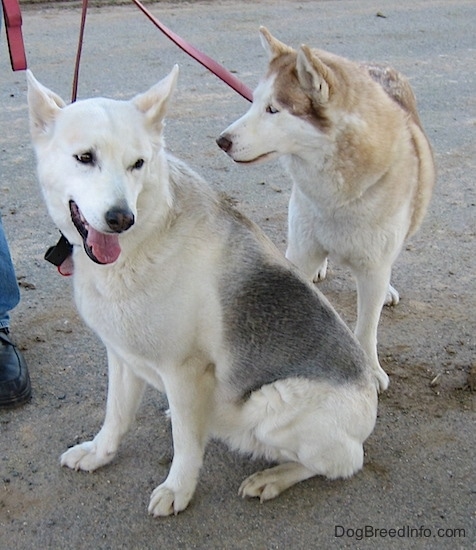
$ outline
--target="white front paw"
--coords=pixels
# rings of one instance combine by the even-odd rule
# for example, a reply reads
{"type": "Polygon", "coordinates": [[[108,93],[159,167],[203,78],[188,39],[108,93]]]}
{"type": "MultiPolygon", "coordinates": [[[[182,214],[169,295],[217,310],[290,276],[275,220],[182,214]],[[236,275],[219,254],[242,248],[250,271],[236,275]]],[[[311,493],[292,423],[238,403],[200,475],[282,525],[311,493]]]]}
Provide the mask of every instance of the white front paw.
{"type": "Polygon", "coordinates": [[[387,389],[389,385],[389,378],[385,371],[379,366],[378,366],[376,371],[375,373],[377,380],[377,390],[379,393],[387,390],[387,389]]]}
{"type": "Polygon", "coordinates": [[[316,283],[325,279],[327,274],[327,270],[328,262],[327,258],[326,258],[319,268],[316,271],[313,277],[312,282],[316,283]]]}
{"type": "Polygon", "coordinates": [[[155,517],[162,516],[167,516],[173,514],[177,514],[182,511],[188,506],[193,494],[193,490],[174,490],[166,486],[165,482],[156,488],[152,493],[148,509],[148,512],[155,517]]]}
{"type": "Polygon", "coordinates": [[[387,306],[394,306],[398,304],[399,302],[399,294],[397,290],[391,285],[389,285],[384,304],[387,306]]]}
{"type": "Polygon", "coordinates": [[[78,471],[79,470],[87,471],[91,472],[108,463],[114,458],[115,453],[99,453],[95,441],[89,441],[77,445],[69,449],[61,455],[61,465],[78,471]]]}

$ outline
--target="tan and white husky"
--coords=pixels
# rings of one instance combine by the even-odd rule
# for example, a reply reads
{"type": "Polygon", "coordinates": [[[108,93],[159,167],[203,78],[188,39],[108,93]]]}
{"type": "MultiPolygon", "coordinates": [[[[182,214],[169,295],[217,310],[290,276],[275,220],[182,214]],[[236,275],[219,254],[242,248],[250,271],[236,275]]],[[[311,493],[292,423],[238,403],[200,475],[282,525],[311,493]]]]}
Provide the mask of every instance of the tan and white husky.
{"type": "Polygon", "coordinates": [[[109,376],[108,397],[104,424],[93,440],[74,446],[63,454],[60,462],[71,469],[92,471],[112,461],[134,418],[146,383],[166,393],[171,415],[174,455],[168,477],[152,493],[148,512],[157,517],[185,510],[195,490],[207,441],[216,436],[236,450],[279,463],[246,479],[240,487],[241,495],[269,500],[291,485],[312,476],[349,477],[363,465],[363,443],[374,428],[377,408],[377,383],[360,345],[323,296],[286,261],[257,227],[212,192],[197,174],[165,151],[162,132],[167,104],[176,82],[177,69],[147,92],[125,102],[97,97],[67,105],[28,73],[30,118],[40,184],[51,217],[73,246],[73,284],[77,306],[86,323],[97,333],[107,348],[109,376]]]}
{"type": "Polygon", "coordinates": [[[390,67],[358,64],[336,55],[302,45],[297,51],[279,41],[261,27],[261,41],[269,57],[269,70],[254,92],[252,105],[248,112],[225,130],[217,140],[218,145],[236,162],[247,163],[281,157],[293,181],[289,210],[287,258],[301,269],[308,278],[315,281],[325,278],[328,256],[351,269],[357,283],[358,315],[355,333],[367,354],[383,390],[388,387],[388,376],[380,366],[377,353],[377,331],[382,305],[398,303],[399,295],[390,284],[391,270],[405,240],[417,230],[427,209],[435,179],[433,155],[417,113],[415,96],[406,78],[390,67]]]}

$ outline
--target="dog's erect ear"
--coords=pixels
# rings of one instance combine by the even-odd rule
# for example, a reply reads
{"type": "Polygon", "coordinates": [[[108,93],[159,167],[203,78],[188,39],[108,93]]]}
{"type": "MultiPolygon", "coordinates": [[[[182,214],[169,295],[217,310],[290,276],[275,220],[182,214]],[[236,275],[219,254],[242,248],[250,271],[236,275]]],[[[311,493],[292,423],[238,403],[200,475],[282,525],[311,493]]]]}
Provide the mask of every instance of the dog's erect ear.
{"type": "Polygon", "coordinates": [[[169,75],[145,92],[134,97],[132,101],[139,110],[144,113],[151,127],[161,129],[163,120],[167,109],[168,104],[176,85],[179,70],[178,65],[175,65],[169,75]]]}
{"type": "Polygon", "coordinates": [[[330,68],[325,65],[317,56],[313,54],[310,48],[306,45],[302,45],[298,52],[296,65],[299,82],[302,88],[312,100],[321,105],[323,105],[328,102],[334,88],[335,78],[330,68]]]}
{"type": "Polygon", "coordinates": [[[54,122],[55,118],[62,108],[66,106],[65,102],[55,93],[45,87],[37,81],[30,70],[26,71],[28,87],[28,100],[30,120],[30,129],[33,140],[37,140],[46,135],[48,130],[54,122]]]}
{"type": "Polygon", "coordinates": [[[276,58],[285,53],[290,53],[294,51],[292,48],[281,42],[272,36],[270,32],[263,26],[259,27],[261,43],[263,47],[267,53],[270,61],[276,58]]]}

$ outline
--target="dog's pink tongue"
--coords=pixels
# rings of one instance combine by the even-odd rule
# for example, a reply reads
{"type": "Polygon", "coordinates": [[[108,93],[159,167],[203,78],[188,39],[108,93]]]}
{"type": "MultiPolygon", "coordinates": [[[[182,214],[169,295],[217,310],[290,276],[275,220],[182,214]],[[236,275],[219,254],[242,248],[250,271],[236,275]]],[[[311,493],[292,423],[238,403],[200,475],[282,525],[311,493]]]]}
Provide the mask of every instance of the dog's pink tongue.
{"type": "Polygon", "coordinates": [[[121,251],[117,235],[107,235],[99,232],[90,226],[88,227],[87,245],[90,246],[94,255],[100,263],[107,264],[115,262],[120,255],[121,251]]]}

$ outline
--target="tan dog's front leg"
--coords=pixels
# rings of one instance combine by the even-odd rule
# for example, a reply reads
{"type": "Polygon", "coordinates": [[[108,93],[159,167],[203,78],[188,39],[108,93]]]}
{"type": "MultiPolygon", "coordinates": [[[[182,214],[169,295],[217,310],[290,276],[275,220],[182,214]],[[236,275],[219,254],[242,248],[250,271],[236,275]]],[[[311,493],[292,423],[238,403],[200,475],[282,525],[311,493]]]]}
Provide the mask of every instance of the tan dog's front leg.
{"type": "Polygon", "coordinates": [[[288,244],[285,256],[292,263],[299,268],[306,277],[314,282],[318,282],[326,279],[327,269],[327,252],[324,248],[318,241],[317,234],[319,222],[315,220],[315,215],[309,200],[300,190],[297,186],[294,186],[289,204],[288,215],[288,244]]]}
{"type": "Polygon", "coordinates": [[[390,283],[391,268],[383,268],[378,270],[357,272],[354,269],[354,274],[357,284],[357,293],[358,301],[357,314],[358,312],[355,334],[361,345],[368,357],[371,366],[375,375],[379,390],[384,391],[387,389],[389,382],[388,376],[380,365],[377,350],[377,336],[378,326],[382,308],[384,304],[390,283]]]}

